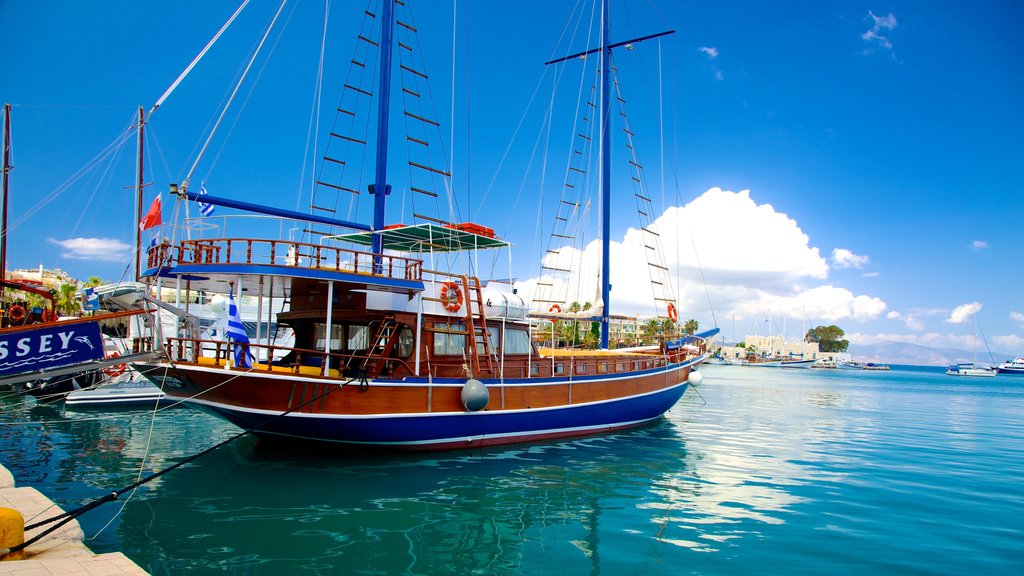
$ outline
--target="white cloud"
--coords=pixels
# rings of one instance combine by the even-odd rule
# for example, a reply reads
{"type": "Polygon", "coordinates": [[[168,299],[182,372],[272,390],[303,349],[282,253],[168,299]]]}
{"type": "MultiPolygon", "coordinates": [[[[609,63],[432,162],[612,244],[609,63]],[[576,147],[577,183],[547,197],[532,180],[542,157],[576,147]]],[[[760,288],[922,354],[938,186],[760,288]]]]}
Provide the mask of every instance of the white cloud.
{"type": "MultiPolygon", "coordinates": [[[[667,266],[672,272],[667,280],[678,287],[675,292],[681,316],[710,319],[708,298],[720,319],[726,314],[735,314],[739,320],[762,319],[769,314],[776,318],[805,319],[809,321],[867,320],[884,314],[887,304],[877,297],[855,294],[845,288],[820,283],[828,277],[829,264],[795,221],[769,204],[757,204],[746,190],[737,193],[712,188],[683,207],[669,207],[652,226],[659,232],[667,266]]],[[[647,263],[641,255],[646,252],[641,230],[629,229],[621,242],[613,242],[611,249],[612,312],[645,315],[658,312],[653,305],[647,263]]],[[[519,292],[530,298],[597,302],[599,247],[594,241],[581,250],[563,250],[545,257],[549,266],[577,271],[566,280],[557,281],[561,289],[537,294],[537,278],[518,282],[519,292]],[[566,298],[566,284],[573,289],[566,298]]]]}
{"type": "Polygon", "coordinates": [[[975,250],[980,250],[988,248],[989,246],[987,242],[983,240],[974,240],[971,244],[971,248],[975,250]]]}
{"type": "Polygon", "coordinates": [[[1014,321],[1024,323],[1024,313],[1019,312],[1015,311],[1010,311],[1009,318],[1014,321]]]}
{"type": "Polygon", "coordinates": [[[719,54],[718,48],[712,47],[705,47],[703,46],[699,48],[698,47],[698,51],[704,53],[709,59],[713,60],[717,58],[719,54]]]}
{"type": "Polygon", "coordinates": [[[915,331],[920,331],[924,329],[924,324],[916,315],[908,314],[904,314],[894,310],[888,313],[886,317],[889,319],[900,320],[906,325],[908,329],[915,331]]]}
{"type": "Polygon", "coordinates": [[[125,243],[115,239],[101,238],[73,238],[61,240],[48,237],[47,241],[63,248],[62,257],[70,259],[76,259],[110,261],[121,261],[131,257],[132,247],[125,243]]]}
{"type": "Polygon", "coordinates": [[[834,266],[839,269],[851,268],[855,268],[859,269],[864,267],[869,261],[868,257],[855,254],[850,250],[843,248],[835,248],[832,252],[832,261],[834,266]]]}
{"type": "Polygon", "coordinates": [[[1017,336],[1015,333],[1010,335],[1006,335],[994,336],[992,339],[994,347],[1003,351],[1018,351],[1024,349],[1024,337],[1017,336]]]}
{"type": "Polygon", "coordinates": [[[981,310],[982,304],[977,301],[960,305],[955,308],[946,320],[947,323],[960,324],[970,320],[975,314],[981,310]]]}
{"type": "MultiPolygon", "coordinates": [[[[876,16],[872,11],[868,11],[868,17],[872,22],[872,28],[861,34],[862,39],[872,45],[872,47],[878,46],[890,52],[893,46],[891,40],[886,36],[882,34],[882,30],[890,31],[896,28],[897,24],[896,17],[891,13],[884,16],[876,16]]],[[[865,53],[869,53],[873,50],[869,48],[865,53]]]]}

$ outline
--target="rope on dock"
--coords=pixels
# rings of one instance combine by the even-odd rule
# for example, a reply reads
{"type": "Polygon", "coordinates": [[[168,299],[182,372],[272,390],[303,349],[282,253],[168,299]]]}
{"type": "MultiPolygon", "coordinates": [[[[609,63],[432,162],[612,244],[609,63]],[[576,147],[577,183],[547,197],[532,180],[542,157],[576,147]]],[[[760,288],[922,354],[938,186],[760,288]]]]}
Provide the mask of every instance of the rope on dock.
{"type": "Polygon", "coordinates": [[[9,548],[0,548],[0,557],[15,552],[21,551],[81,515],[105,503],[116,500],[121,496],[165,474],[197,459],[254,431],[259,429],[276,420],[316,402],[354,382],[358,382],[360,389],[364,389],[369,385],[364,374],[352,378],[342,384],[329,388],[323,393],[302,404],[267,419],[255,427],[246,429],[239,433],[204,450],[134,483],[128,486],[105,495],[74,510],[25,526],[26,531],[40,527],[53,522],[58,522],[34,537],[19,545],[9,548]]]}

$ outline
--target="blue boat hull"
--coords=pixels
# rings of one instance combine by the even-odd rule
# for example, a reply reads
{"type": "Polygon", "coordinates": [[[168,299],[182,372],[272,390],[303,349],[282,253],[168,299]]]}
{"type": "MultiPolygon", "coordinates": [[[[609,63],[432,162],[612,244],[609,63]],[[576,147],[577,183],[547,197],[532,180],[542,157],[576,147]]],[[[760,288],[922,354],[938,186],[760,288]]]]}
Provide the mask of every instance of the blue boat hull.
{"type": "Polygon", "coordinates": [[[389,415],[318,415],[294,413],[275,417],[262,411],[245,410],[238,407],[193,400],[191,404],[262,436],[300,439],[367,447],[371,446],[418,450],[454,449],[496,445],[554,438],[581,436],[639,426],[659,418],[681,398],[689,384],[684,383],[652,393],[600,402],[545,409],[389,415]]]}

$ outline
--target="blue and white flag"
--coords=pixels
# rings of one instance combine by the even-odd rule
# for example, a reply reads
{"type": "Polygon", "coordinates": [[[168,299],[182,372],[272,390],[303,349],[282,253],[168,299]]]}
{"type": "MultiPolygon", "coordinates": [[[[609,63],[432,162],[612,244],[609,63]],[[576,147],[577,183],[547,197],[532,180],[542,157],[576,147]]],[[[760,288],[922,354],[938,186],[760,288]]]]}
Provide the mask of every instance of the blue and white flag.
{"type": "MultiPolygon", "coordinates": [[[[211,217],[215,209],[213,205],[205,202],[199,201],[199,205],[202,216],[207,217],[211,217]]],[[[207,191],[205,185],[201,185],[199,195],[207,195],[207,191]]]]}
{"type": "Polygon", "coordinates": [[[252,362],[253,358],[249,351],[249,340],[243,324],[241,318],[239,310],[234,299],[233,293],[229,292],[228,312],[227,327],[225,332],[226,336],[234,342],[234,365],[237,367],[248,368],[252,368],[252,362]]]}

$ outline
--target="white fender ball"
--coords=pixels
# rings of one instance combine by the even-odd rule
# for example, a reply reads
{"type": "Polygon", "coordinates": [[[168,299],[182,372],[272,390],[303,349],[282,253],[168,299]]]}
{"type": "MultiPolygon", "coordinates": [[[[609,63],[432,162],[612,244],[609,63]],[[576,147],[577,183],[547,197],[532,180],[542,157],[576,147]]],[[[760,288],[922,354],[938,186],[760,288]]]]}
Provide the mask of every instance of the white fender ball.
{"type": "Polygon", "coordinates": [[[481,381],[474,379],[469,379],[465,383],[461,392],[461,401],[466,410],[475,412],[485,408],[489,400],[489,392],[487,388],[481,381]]]}
{"type": "Polygon", "coordinates": [[[701,373],[694,369],[689,373],[687,380],[689,384],[694,387],[700,386],[703,381],[703,377],[701,373]]]}

